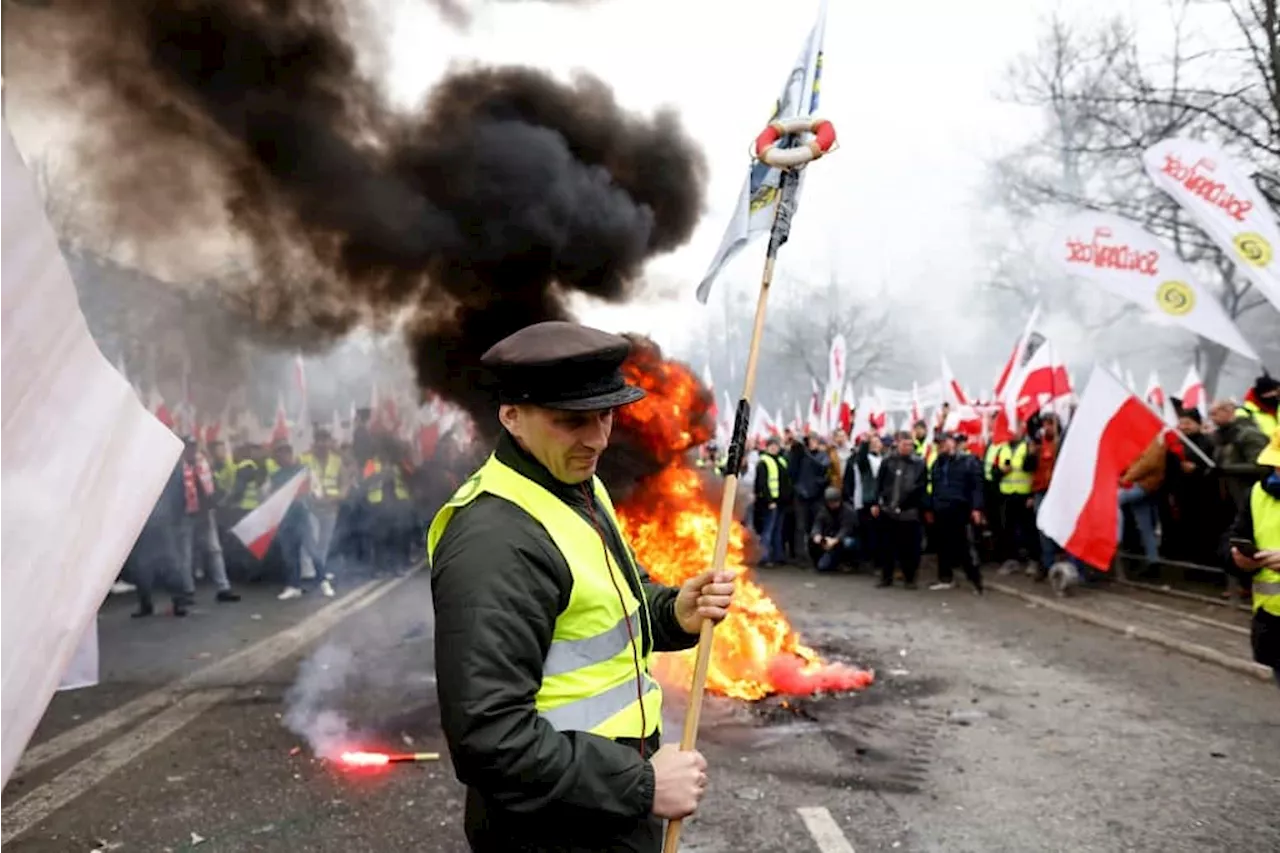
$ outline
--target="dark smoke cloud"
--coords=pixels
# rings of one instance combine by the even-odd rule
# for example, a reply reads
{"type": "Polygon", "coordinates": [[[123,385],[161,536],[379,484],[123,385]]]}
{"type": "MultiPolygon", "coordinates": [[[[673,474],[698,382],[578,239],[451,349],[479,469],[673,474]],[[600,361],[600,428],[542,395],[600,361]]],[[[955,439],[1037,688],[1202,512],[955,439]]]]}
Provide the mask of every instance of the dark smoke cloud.
{"type": "Polygon", "coordinates": [[[339,0],[66,0],[6,16],[5,41],[47,68],[66,61],[71,85],[61,95],[90,119],[79,160],[102,205],[134,242],[178,248],[225,223],[250,248],[253,285],[234,289],[234,300],[266,338],[282,343],[333,341],[360,323],[386,324],[408,313],[408,343],[420,382],[480,413],[488,405],[476,372],[479,355],[493,342],[527,323],[567,317],[566,296],[575,291],[613,302],[629,298],[645,260],[688,240],[700,211],[706,169],[701,154],[671,112],[641,118],[621,109],[606,84],[585,74],[566,84],[530,68],[471,68],[452,72],[432,91],[419,115],[390,111],[369,75],[356,38],[366,22],[339,0]]]}

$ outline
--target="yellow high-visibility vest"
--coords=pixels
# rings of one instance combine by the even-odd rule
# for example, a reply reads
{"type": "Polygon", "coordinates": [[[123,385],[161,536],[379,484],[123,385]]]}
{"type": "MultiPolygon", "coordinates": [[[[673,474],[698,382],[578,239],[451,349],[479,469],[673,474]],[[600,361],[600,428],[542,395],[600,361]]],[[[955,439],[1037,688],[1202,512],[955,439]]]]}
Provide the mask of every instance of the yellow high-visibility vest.
{"type": "Polygon", "coordinates": [[[1011,467],[1009,471],[1003,473],[999,485],[1000,493],[1007,495],[1030,495],[1032,484],[1031,474],[1023,469],[1027,453],[1027,442],[1019,442],[1016,447],[1011,449],[1007,444],[1001,446],[996,462],[1002,470],[1006,463],[1010,463],[1011,467]]]}
{"type": "Polygon", "coordinates": [[[769,497],[776,500],[780,497],[780,470],[787,470],[787,460],[782,457],[775,457],[767,452],[759,456],[766,468],[768,493],[769,497]]]}
{"type": "Polygon", "coordinates": [[[260,503],[261,488],[257,478],[258,464],[252,460],[244,460],[236,464],[237,478],[241,470],[251,470],[255,477],[247,484],[237,506],[240,510],[252,510],[258,507],[260,503]]]}
{"type": "Polygon", "coordinates": [[[237,466],[229,456],[226,461],[214,471],[214,479],[219,489],[227,496],[231,495],[234,491],[237,477],[237,466]]]}
{"type": "Polygon", "coordinates": [[[323,466],[313,453],[303,454],[303,461],[310,470],[312,485],[312,493],[315,497],[326,498],[336,498],[340,496],[340,477],[342,466],[342,461],[338,454],[330,452],[323,466]]]}
{"type": "Polygon", "coordinates": [[[984,455],[984,479],[989,482],[995,480],[995,463],[1002,448],[1006,447],[1006,443],[993,443],[988,446],[984,455]]]}
{"type": "MultiPolygon", "coordinates": [[[[1254,541],[1259,550],[1280,550],[1280,501],[1266,492],[1260,483],[1255,483],[1250,494],[1250,508],[1254,532],[1254,541]]],[[[1252,602],[1254,611],[1261,609],[1273,615],[1280,616],[1280,572],[1263,568],[1253,575],[1252,602]]]]}
{"type": "MultiPolygon", "coordinates": [[[[573,582],[567,607],[557,616],[535,703],[538,714],[558,731],[582,731],[609,738],[645,738],[661,728],[661,689],[650,673],[651,655],[642,654],[642,624],[650,624],[647,603],[636,597],[625,573],[639,587],[639,576],[630,552],[626,556],[627,565],[620,568],[595,529],[572,508],[539,485],[492,457],[460,487],[435,517],[428,531],[428,558],[434,561],[436,548],[455,511],[487,492],[515,504],[540,523],[569,565],[573,582]],[[637,686],[636,663],[640,665],[641,690],[637,686]],[[618,601],[619,589],[626,604],[618,601]]],[[[609,496],[598,478],[593,478],[594,492],[610,523],[618,525],[609,496]]]]}
{"type": "Polygon", "coordinates": [[[1277,416],[1264,411],[1255,403],[1251,401],[1247,401],[1234,412],[1236,417],[1247,417],[1251,419],[1268,440],[1275,433],[1280,422],[1277,416]]]}
{"type": "MultiPolygon", "coordinates": [[[[393,469],[394,483],[393,487],[395,500],[405,501],[411,497],[403,477],[402,471],[399,465],[394,465],[393,469]]],[[[381,477],[375,484],[368,489],[367,494],[368,501],[373,504],[380,504],[383,500],[383,487],[381,477]]],[[[366,467],[367,479],[375,477],[381,473],[382,467],[380,462],[373,460],[366,467]]]]}

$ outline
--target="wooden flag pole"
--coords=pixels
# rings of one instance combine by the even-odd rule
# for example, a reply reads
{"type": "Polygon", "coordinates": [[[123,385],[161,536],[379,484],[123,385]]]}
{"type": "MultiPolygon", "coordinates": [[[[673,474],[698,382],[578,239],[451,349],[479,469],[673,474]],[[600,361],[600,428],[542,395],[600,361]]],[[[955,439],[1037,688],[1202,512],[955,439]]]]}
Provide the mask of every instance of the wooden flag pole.
{"type": "MultiPolygon", "coordinates": [[[[798,183],[798,170],[787,169],[782,172],[779,189],[780,199],[776,210],[763,272],[741,396],[735,415],[734,427],[726,462],[724,487],[717,535],[713,556],[714,571],[722,571],[725,565],[729,535],[734,518],[738,475],[745,456],[751,405],[765,320],[768,295],[772,281],[777,251],[788,237],[798,183]]],[[[714,623],[705,619],[701,625],[691,688],[680,745],[682,751],[695,749],[713,640],[714,623]]],[[[682,826],[682,820],[672,820],[667,825],[663,849],[664,853],[677,853],[682,826]]]]}

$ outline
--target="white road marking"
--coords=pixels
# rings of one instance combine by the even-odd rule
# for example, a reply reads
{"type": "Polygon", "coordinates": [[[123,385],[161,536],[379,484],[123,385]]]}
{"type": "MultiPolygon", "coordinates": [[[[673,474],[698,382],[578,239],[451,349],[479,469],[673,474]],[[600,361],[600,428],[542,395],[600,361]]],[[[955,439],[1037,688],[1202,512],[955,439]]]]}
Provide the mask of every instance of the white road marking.
{"type": "Polygon", "coordinates": [[[854,849],[826,807],[801,807],[796,809],[821,853],[855,853],[854,849]]]}
{"type": "Polygon", "coordinates": [[[310,628],[317,623],[330,624],[334,614],[344,612],[360,601],[378,582],[371,580],[352,590],[341,598],[317,611],[290,628],[267,637],[258,642],[135,699],[115,709],[30,748],[24,753],[13,775],[22,776],[47,763],[97,740],[141,717],[150,715],[173,703],[180,695],[202,687],[212,686],[238,678],[244,664],[272,651],[274,647],[292,633],[311,633],[310,628]]]}
{"type": "MultiPolygon", "coordinates": [[[[8,843],[25,832],[197,718],[202,713],[232,695],[234,686],[219,686],[200,689],[176,701],[163,711],[98,750],[4,808],[0,815],[3,828],[0,843],[8,843]]],[[[327,607],[290,629],[274,636],[267,647],[260,643],[219,663],[225,665],[235,658],[234,673],[224,666],[225,679],[235,685],[257,677],[310,643],[347,616],[371,605],[412,576],[407,575],[384,584],[358,599],[348,596],[346,607],[327,607]]],[[[168,698],[173,698],[174,685],[168,688],[168,698]]],[[[192,676],[207,672],[212,666],[192,676]]]]}

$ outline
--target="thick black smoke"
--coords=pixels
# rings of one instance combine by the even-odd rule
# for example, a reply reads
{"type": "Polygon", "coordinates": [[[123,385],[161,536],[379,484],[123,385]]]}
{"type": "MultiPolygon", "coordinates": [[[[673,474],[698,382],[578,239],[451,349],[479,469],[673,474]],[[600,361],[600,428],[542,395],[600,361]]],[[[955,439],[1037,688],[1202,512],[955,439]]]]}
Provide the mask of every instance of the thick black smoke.
{"type": "Polygon", "coordinates": [[[701,154],[672,113],[638,117],[619,108],[606,84],[584,75],[567,85],[530,68],[475,68],[453,72],[433,90],[419,114],[398,114],[386,106],[355,43],[365,25],[339,0],[56,0],[43,9],[7,10],[5,39],[42,63],[69,63],[70,96],[91,119],[80,162],[102,205],[134,242],[176,245],[206,238],[212,209],[251,248],[254,284],[234,294],[261,334],[281,342],[333,340],[362,323],[386,324],[408,312],[409,346],[421,382],[478,413],[488,402],[478,382],[478,356],[493,342],[525,324],[568,316],[565,296],[574,291],[613,301],[627,299],[645,260],[688,239],[700,211],[706,169],[701,154]]]}

